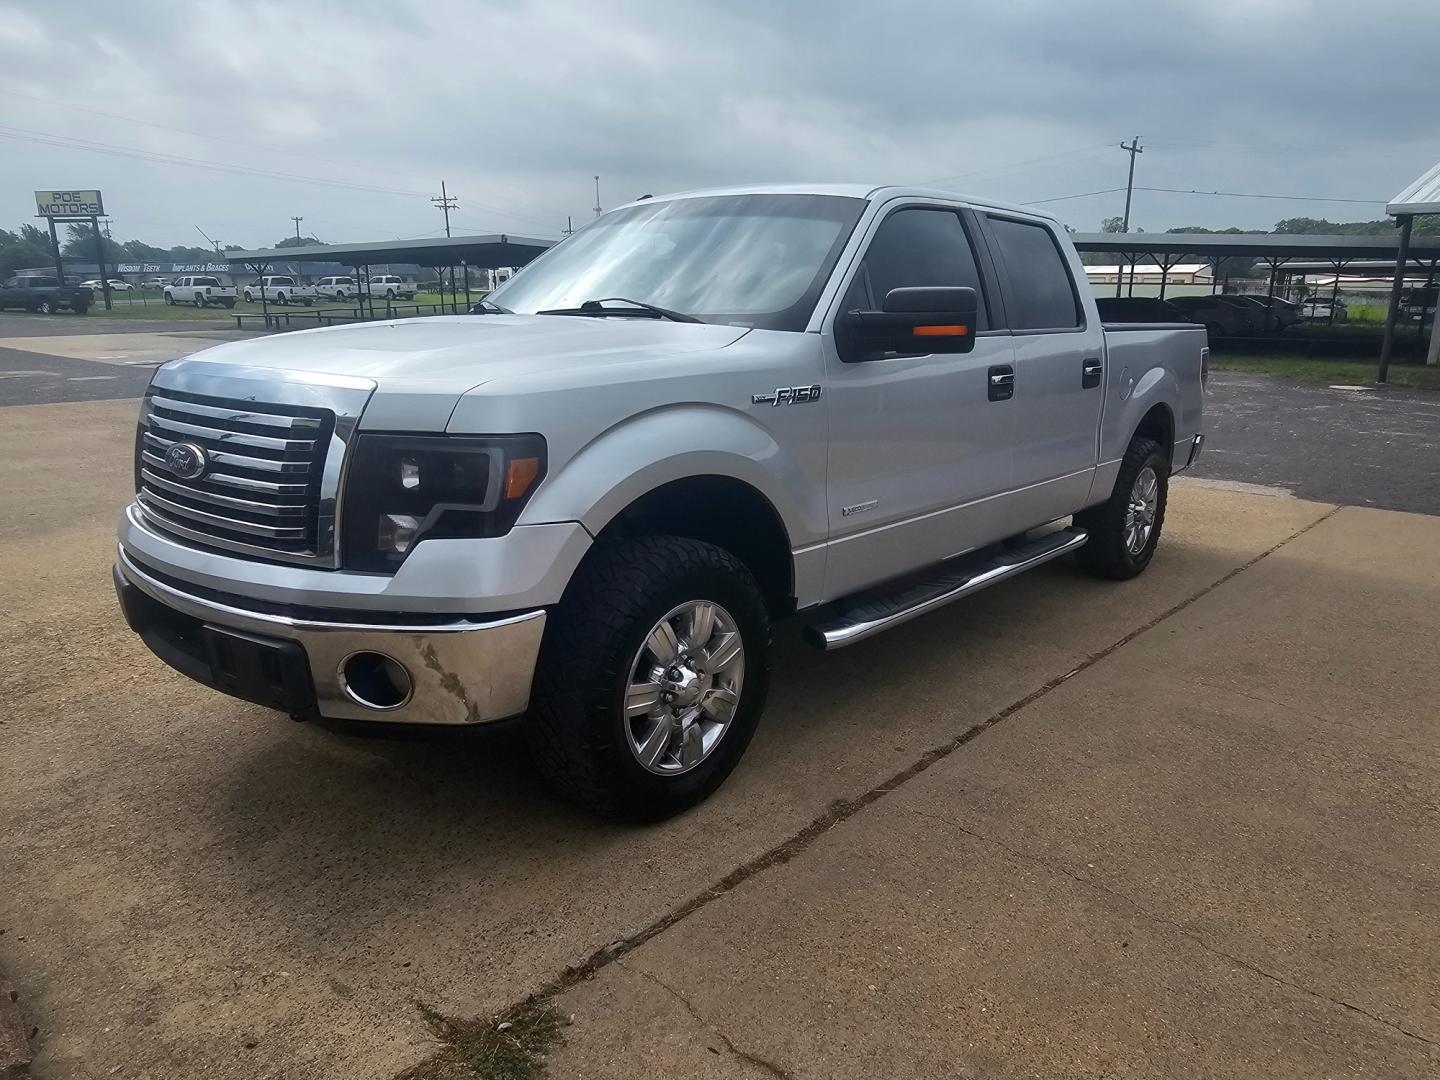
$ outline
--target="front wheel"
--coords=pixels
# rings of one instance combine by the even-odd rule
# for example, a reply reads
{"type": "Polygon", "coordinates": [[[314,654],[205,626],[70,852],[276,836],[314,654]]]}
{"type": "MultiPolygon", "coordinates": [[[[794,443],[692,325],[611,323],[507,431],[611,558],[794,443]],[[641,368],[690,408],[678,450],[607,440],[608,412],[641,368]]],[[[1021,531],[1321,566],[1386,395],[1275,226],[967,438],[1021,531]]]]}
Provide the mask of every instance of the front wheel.
{"type": "Polygon", "coordinates": [[[253,294],[247,290],[244,294],[243,298],[246,303],[253,303],[253,294]]]}
{"type": "Polygon", "coordinates": [[[720,547],[685,537],[653,536],[608,543],[594,552],[578,573],[547,628],[536,675],[535,697],[526,732],[540,772],[566,797],[608,817],[652,822],[670,817],[703,800],[722,783],[742,758],[758,723],[768,688],[771,635],[767,608],[756,581],[742,562],[720,547]]]}
{"type": "Polygon", "coordinates": [[[1138,436],[1132,440],[1122,461],[1113,492],[1105,502],[1075,515],[1075,523],[1088,531],[1089,539],[1076,555],[1083,569],[1095,576],[1117,580],[1133,578],[1143,572],[1153,557],[1163,526],[1168,493],[1169,460],[1160,445],[1152,439],[1138,436]]]}
{"type": "Polygon", "coordinates": [[[54,304],[48,299],[40,302],[37,309],[41,314],[48,315],[53,314],[55,310],[54,304]]]}
{"type": "Polygon", "coordinates": [[[174,306],[176,302],[172,294],[167,292],[162,295],[164,295],[165,304],[169,306],[174,306]]]}

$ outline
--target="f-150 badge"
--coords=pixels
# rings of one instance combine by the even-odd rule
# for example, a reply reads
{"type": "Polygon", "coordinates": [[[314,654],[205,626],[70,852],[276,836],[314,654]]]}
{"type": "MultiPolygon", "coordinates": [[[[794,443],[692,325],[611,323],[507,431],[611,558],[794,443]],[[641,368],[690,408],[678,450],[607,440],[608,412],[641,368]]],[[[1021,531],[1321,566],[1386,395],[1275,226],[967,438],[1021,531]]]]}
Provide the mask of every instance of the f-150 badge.
{"type": "Polygon", "coordinates": [[[810,386],[778,388],[769,393],[751,395],[752,404],[770,404],[775,407],[813,402],[820,398],[822,387],[818,384],[810,386]]]}

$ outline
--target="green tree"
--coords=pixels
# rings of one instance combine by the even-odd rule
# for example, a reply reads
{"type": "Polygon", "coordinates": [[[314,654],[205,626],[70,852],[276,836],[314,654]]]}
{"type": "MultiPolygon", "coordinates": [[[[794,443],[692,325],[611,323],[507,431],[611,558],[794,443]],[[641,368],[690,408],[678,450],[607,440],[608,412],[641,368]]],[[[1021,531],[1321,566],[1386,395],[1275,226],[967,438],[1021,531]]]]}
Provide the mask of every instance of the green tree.
{"type": "Polygon", "coordinates": [[[1121,233],[1126,231],[1124,227],[1124,219],[1120,216],[1114,216],[1103,219],[1100,227],[1102,233],[1121,233]]]}
{"type": "Polygon", "coordinates": [[[48,236],[44,245],[35,243],[26,236],[22,227],[22,233],[13,233],[0,228],[0,278],[7,277],[18,270],[51,265],[53,260],[48,247],[48,236]]]}
{"type": "Polygon", "coordinates": [[[304,236],[302,237],[290,236],[275,244],[275,248],[290,248],[306,246],[323,246],[322,242],[312,236],[304,236]]]}
{"type": "MultiPolygon", "coordinates": [[[[66,238],[62,244],[61,251],[64,256],[86,260],[94,260],[96,253],[95,231],[89,223],[71,223],[66,228],[66,238]]],[[[111,239],[102,237],[106,262],[111,266],[125,257],[122,248],[111,239]]]]}

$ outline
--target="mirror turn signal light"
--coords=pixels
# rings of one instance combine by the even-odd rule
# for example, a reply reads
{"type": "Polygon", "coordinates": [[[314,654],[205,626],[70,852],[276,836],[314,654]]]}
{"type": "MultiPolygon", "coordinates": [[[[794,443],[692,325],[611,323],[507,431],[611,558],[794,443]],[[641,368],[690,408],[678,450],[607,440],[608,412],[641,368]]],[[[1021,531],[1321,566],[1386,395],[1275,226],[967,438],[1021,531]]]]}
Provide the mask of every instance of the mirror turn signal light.
{"type": "Polygon", "coordinates": [[[518,499],[525,495],[534,482],[540,471],[540,461],[537,457],[513,458],[508,462],[504,494],[506,500],[518,499]]]}
{"type": "Polygon", "coordinates": [[[914,327],[913,335],[930,337],[934,336],[959,337],[968,335],[969,331],[968,325],[960,324],[951,324],[949,325],[922,325],[914,327]]]}

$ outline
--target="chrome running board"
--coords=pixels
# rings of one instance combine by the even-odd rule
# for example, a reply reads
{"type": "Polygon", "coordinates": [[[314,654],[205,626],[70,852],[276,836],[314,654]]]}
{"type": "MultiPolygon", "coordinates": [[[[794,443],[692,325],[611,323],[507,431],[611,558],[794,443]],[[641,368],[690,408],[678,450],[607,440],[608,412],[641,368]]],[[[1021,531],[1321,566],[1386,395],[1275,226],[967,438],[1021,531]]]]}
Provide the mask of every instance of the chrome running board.
{"type": "Polygon", "coordinates": [[[828,651],[861,641],[1082,547],[1089,536],[1083,528],[1069,527],[1009,546],[988,548],[982,552],[939,566],[934,576],[905,584],[884,593],[873,590],[842,604],[835,614],[805,628],[804,636],[813,646],[828,651]]]}

